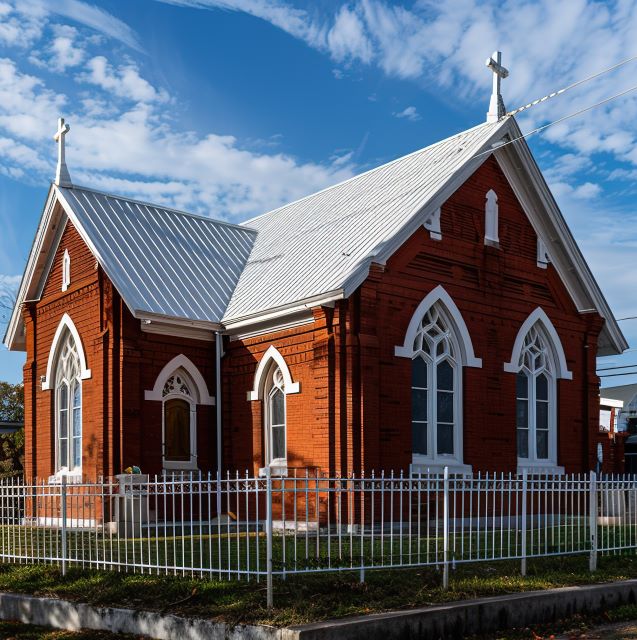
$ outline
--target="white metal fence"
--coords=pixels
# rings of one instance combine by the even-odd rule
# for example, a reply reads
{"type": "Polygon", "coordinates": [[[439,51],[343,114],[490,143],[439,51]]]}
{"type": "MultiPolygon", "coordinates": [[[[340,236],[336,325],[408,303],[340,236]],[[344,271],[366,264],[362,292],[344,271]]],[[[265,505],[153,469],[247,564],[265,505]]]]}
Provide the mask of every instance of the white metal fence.
{"type": "Polygon", "coordinates": [[[129,475],[94,483],[28,482],[13,479],[0,482],[0,561],[60,564],[64,572],[69,565],[98,569],[233,579],[267,579],[270,604],[272,577],[297,573],[357,570],[363,580],[366,570],[431,565],[443,568],[443,585],[448,585],[449,567],[459,563],[508,559],[519,559],[524,574],[527,558],[573,554],[589,554],[591,569],[596,569],[597,553],[619,553],[637,547],[637,477],[580,475],[477,474],[469,477],[445,474],[372,474],[367,477],[254,477],[232,473],[221,477],[193,475],[151,477],[129,475]]]}

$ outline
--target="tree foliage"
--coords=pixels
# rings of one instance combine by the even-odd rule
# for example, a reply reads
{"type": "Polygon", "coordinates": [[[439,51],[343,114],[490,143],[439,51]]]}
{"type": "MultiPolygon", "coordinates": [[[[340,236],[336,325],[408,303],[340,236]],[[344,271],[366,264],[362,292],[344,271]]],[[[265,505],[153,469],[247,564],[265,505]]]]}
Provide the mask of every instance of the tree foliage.
{"type": "MultiPolygon", "coordinates": [[[[20,428],[15,433],[0,434],[0,477],[8,477],[21,474],[23,470],[24,456],[24,428],[20,428]]],[[[24,421],[24,389],[22,384],[12,384],[5,382],[0,382],[0,421],[19,422],[24,421]]]]}

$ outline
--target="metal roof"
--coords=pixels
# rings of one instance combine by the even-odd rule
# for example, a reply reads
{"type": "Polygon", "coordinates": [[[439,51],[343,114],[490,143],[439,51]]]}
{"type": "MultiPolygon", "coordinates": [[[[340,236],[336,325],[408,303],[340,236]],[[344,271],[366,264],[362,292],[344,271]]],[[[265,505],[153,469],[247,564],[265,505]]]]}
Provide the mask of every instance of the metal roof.
{"type": "Polygon", "coordinates": [[[248,228],[79,187],[56,187],[67,213],[132,312],[216,323],[220,322],[254,243],[256,232],[248,228]]]}
{"type": "Polygon", "coordinates": [[[224,318],[225,322],[251,316],[260,312],[347,288],[357,272],[366,275],[369,265],[385,244],[416,216],[449,181],[451,177],[489,143],[506,121],[496,123],[480,125],[300,200],[248,221],[243,224],[259,231],[256,243],[235,290],[224,318]]]}
{"type": "Polygon", "coordinates": [[[600,387],[600,397],[610,399],[623,401],[626,406],[637,394],[637,384],[626,384],[628,385],[623,385],[608,387],[600,387]]]}

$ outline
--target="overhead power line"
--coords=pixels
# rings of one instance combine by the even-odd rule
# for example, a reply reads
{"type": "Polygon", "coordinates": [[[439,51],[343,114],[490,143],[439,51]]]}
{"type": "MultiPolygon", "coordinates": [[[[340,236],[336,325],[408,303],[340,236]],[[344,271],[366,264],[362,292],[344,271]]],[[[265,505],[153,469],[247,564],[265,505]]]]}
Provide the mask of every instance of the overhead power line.
{"type": "Polygon", "coordinates": [[[632,365],[614,366],[610,367],[602,368],[597,369],[598,373],[600,371],[608,371],[622,369],[633,368],[637,368],[637,363],[632,365]]]}
{"type": "Polygon", "coordinates": [[[482,152],[474,157],[478,158],[483,155],[489,154],[496,150],[517,142],[542,131],[552,126],[582,114],[593,109],[608,103],[629,93],[637,90],[637,85],[635,85],[621,92],[600,101],[594,104],[567,115],[536,128],[516,138],[501,143],[495,144],[489,149],[482,152]]]}
{"type": "Polygon", "coordinates": [[[613,377],[622,376],[637,375],[637,371],[632,372],[615,373],[609,374],[598,374],[598,377],[613,377]]]}
{"type": "Polygon", "coordinates": [[[566,87],[535,100],[527,104],[506,113],[506,115],[515,115],[530,108],[548,100],[563,94],[568,91],[578,86],[619,68],[633,61],[637,60],[637,56],[633,56],[614,65],[580,80],[577,81],[566,87]]]}

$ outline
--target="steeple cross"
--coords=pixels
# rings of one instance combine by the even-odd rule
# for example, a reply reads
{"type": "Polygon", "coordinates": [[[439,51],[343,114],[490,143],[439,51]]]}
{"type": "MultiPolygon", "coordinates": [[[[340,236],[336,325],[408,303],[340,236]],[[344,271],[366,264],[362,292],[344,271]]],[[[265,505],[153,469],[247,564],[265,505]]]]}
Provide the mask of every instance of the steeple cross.
{"type": "Polygon", "coordinates": [[[492,56],[486,60],[486,65],[493,73],[493,86],[489,109],[487,116],[487,122],[496,122],[506,115],[506,111],[501,94],[501,80],[509,76],[509,71],[501,65],[502,57],[501,52],[497,51],[492,54],[492,56]]]}
{"type": "Polygon", "coordinates": [[[65,124],[64,118],[59,118],[58,123],[58,129],[54,136],[54,140],[58,143],[58,158],[55,181],[55,184],[59,186],[72,186],[70,175],[65,160],[65,135],[69,132],[70,128],[69,124],[65,124]]]}

